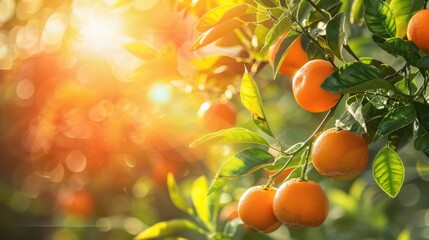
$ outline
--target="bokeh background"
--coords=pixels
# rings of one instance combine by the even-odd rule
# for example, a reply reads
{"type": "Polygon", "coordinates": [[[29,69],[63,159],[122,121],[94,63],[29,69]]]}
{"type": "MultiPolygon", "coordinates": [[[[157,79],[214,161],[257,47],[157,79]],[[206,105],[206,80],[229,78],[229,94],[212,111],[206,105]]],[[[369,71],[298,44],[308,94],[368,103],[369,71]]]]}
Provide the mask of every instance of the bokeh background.
{"type": "MultiPolygon", "coordinates": [[[[240,78],[251,58],[244,43],[232,35],[201,50],[189,51],[198,34],[194,29],[199,18],[210,9],[228,2],[254,2],[250,1],[193,0],[0,0],[0,239],[49,239],[58,240],[91,239],[130,239],[149,226],[160,221],[187,216],[171,204],[166,183],[167,172],[173,173],[186,196],[194,179],[202,175],[211,179],[223,161],[237,150],[238,146],[208,146],[192,149],[188,147],[193,140],[209,132],[201,123],[197,113],[201,105],[208,100],[219,99],[230,101],[237,109],[237,125],[256,130],[247,111],[242,107],[237,94],[240,78]]],[[[409,146],[399,152],[406,166],[406,183],[396,199],[391,199],[379,190],[372,178],[370,168],[354,182],[326,180],[310,169],[310,177],[320,182],[328,193],[331,205],[329,217],[323,226],[306,230],[289,230],[285,227],[268,236],[242,226],[235,239],[429,239],[429,159],[409,146]]],[[[261,62],[257,79],[268,118],[283,143],[289,146],[306,138],[318,125],[323,115],[306,113],[297,106],[290,91],[290,79],[282,76],[273,79],[270,67],[261,62]]],[[[221,197],[219,222],[223,223],[234,214],[237,199],[248,187],[266,182],[268,175],[262,170],[228,185],[221,197]]],[[[351,36],[350,44],[359,56],[373,56],[395,65],[391,57],[380,54],[379,50],[368,41],[368,35],[364,28],[349,29],[351,36]]],[[[373,156],[383,144],[369,146],[373,156]]],[[[201,235],[183,234],[190,239],[201,239],[201,235]]],[[[351,1],[345,1],[344,11],[350,11],[351,1]]]]}

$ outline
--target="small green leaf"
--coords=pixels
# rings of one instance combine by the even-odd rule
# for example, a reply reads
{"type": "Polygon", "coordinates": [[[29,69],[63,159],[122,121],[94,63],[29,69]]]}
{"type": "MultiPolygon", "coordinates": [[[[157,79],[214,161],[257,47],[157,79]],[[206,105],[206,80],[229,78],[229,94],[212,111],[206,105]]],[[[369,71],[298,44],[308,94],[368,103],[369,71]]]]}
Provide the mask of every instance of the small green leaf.
{"type": "Polygon", "coordinates": [[[372,168],[373,170],[373,176],[376,182],[382,190],[392,198],[396,197],[400,190],[404,181],[405,175],[405,169],[403,164],[400,158],[394,150],[387,146],[380,150],[374,160],[372,168]]]}
{"type": "Polygon", "coordinates": [[[224,186],[231,180],[248,174],[256,170],[261,168],[265,165],[273,162],[274,158],[271,154],[264,150],[257,148],[250,148],[242,151],[236,154],[235,156],[228,159],[224,162],[219,170],[216,174],[207,194],[209,194],[215,191],[220,189],[224,186]]]}
{"type": "Polygon", "coordinates": [[[400,56],[404,58],[408,63],[414,66],[417,66],[419,61],[421,57],[419,53],[419,49],[418,48],[412,41],[404,40],[400,38],[394,37],[395,38],[384,39],[377,36],[373,36],[373,38],[374,42],[384,50],[391,54],[395,56],[400,56]]]}
{"type": "Polygon", "coordinates": [[[290,31],[281,43],[277,52],[274,58],[273,69],[273,73],[274,77],[276,77],[279,70],[289,49],[295,41],[297,41],[299,34],[295,32],[291,31],[290,31]]]}
{"type": "Polygon", "coordinates": [[[418,102],[414,102],[414,106],[417,114],[417,118],[419,122],[419,124],[423,127],[429,132],[429,105],[418,102]]]}
{"type": "Polygon", "coordinates": [[[281,36],[287,32],[289,32],[291,28],[291,24],[289,19],[287,16],[283,16],[283,17],[279,19],[277,23],[272,27],[266,36],[264,46],[262,49],[263,50],[273,45],[279,38],[281,36]]]}
{"type": "Polygon", "coordinates": [[[259,91],[255,81],[247,71],[243,76],[240,91],[241,101],[244,107],[251,113],[253,120],[257,127],[270,136],[274,137],[265,115],[263,108],[261,99],[259,91]]]}
{"type": "Polygon", "coordinates": [[[352,5],[350,17],[351,23],[359,26],[363,25],[364,21],[364,15],[363,0],[354,0],[352,5]]]}
{"type": "Polygon", "coordinates": [[[420,126],[417,131],[414,142],[414,148],[417,150],[422,151],[428,158],[429,156],[429,133],[424,128],[420,126]]]}
{"type": "Polygon", "coordinates": [[[176,207],[185,212],[191,215],[194,215],[194,212],[192,208],[186,204],[186,203],[183,199],[178,190],[178,187],[173,175],[174,174],[168,173],[167,178],[167,183],[169,195],[172,202],[176,207]]]}
{"type": "Polygon", "coordinates": [[[385,38],[396,37],[396,29],[395,16],[391,9],[390,9],[389,5],[382,0],[363,0],[364,8],[365,11],[364,16],[365,21],[369,30],[375,35],[385,38]]]}
{"type": "Polygon", "coordinates": [[[403,38],[406,34],[408,23],[411,18],[414,14],[416,12],[424,8],[424,0],[392,0],[389,4],[395,15],[397,31],[396,35],[401,38],[403,38]]]}
{"type": "Polygon", "coordinates": [[[199,138],[191,143],[190,146],[192,148],[196,147],[202,144],[220,144],[243,143],[252,143],[265,145],[269,145],[266,139],[260,135],[245,128],[236,127],[234,128],[226,129],[218,131],[219,132],[210,133],[199,138]]]}
{"type": "Polygon", "coordinates": [[[358,62],[351,62],[342,66],[332,74],[322,83],[321,87],[325,90],[334,93],[347,93],[363,91],[364,90],[382,88],[389,89],[393,89],[393,86],[383,79],[381,72],[375,67],[371,65],[358,62]]]}
{"type": "Polygon", "coordinates": [[[353,102],[348,106],[345,112],[340,118],[336,120],[336,124],[335,125],[340,128],[346,130],[360,134],[363,134],[367,132],[366,127],[365,120],[363,116],[362,109],[362,104],[359,102],[353,102]]]}
{"type": "Polygon", "coordinates": [[[254,13],[258,11],[254,6],[247,4],[227,4],[220,6],[211,10],[201,17],[195,29],[199,32],[204,32],[217,25],[228,20],[250,13],[254,13]]]}
{"type": "Polygon", "coordinates": [[[186,219],[175,219],[171,220],[157,223],[143,231],[134,238],[134,240],[142,240],[160,238],[164,238],[166,237],[182,231],[188,231],[186,230],[201,232],[201,229],[194,223],[186,219]]]}
{"type": "Polygon", "coordinates": [[[343,60],[342,50],[344,42],[345,42],[345,31],[344,26],[345,20],[345,16],[343,12],[341,12],[336,15],[327,23],[326,32],[326,41],[328,45],[333,52],[335,56],[336,56],[340,59],[343,60]]]}
{"type": "Polygon", "coordinates": [[[278,6],[278,4],[273,0],[254,0],[254,2],[255,2],[259,5],[265,8],[277,8],[278,6]]]}
{"type": "Polygon", "coordinates": [[[399,107],[394,109],[387,114],[383,119],[378,127],[374,140],[375,141],[387,135],[408,125],[415,121],[416,117],[416,112],[413,106],[411,105],[407,105],[405,106],[399,107]]]}
{"type": "Polygon", "coordinates": [[[201,176],[194,181],[192,186],[191,195],[192,201],[197,214],[201,220],[209,229],[213,229],[214,228],[211,222],[210,210],[208,204],[208,199],[207,195],[208,185],[207,179],[203,176],[201,176]]]}

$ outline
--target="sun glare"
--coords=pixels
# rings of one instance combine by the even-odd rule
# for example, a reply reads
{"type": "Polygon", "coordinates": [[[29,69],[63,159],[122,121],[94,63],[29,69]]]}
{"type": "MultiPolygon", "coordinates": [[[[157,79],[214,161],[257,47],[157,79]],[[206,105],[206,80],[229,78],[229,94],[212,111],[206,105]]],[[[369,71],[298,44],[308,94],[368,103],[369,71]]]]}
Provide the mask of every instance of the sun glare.
{"type": "Polygon", "coordinates": [[[116,45],[120,43],[120,37],[121,35],[119,21],[115,18],[111,16],[105,16],[95,15],[90,17],[86,23],[85,23],[80,32],[83,41],[82,44],[87,50],[91,50],[99,54],[102,54],[109,50],[116,45]]]}

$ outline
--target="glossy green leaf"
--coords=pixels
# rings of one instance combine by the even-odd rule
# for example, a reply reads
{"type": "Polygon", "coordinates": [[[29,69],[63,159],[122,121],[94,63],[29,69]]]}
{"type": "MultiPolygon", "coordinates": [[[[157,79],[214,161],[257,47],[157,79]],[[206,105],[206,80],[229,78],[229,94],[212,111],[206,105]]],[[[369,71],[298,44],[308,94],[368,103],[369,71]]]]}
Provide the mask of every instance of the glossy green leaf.
{"type": "Polygon", "coordinates": [[[327,23],[326,30],[326,41],[328,45],[333,52],[335,56],[342,60],[343,60],[342,49],[345,42],[345,31],[344,26],[345,20],[345,16],[343,12],[341,12],[336,15],[327,23]]]}
{"type": "Polygon", "coordinates": [[[417,131],[414,142],[414,148],[417,150],[422,151],[428,158],[429,156],[429,133],[424,128],[420,126],[417,131]]]}
{"type": "Polygon", "coordinates": [[[273,45],[279,38],[281,36],[284,34],[285,34],[290,31],[291,27],[291,24],[289,19],[287,16],[283,16],[283,17],[279,19],[277,23],[272,27],[266,36],[264,46],[262,50],[264,50],[269,47],[273,45]]]}
{"type": "Polygon", "coordinates": [[[395,151],[391,147],[386,146],[380,150],[374,160],[372,167],[373,172],[373,176],[376,182],[382,190],[392,198],[396,197],[400,190],[404,181],[405,175],[405,169],[401,159],[395,151]]]}
{"type": "Polygon", "coordinates": [[[167,178],[167,183],[169,195],[172,202],[177,208],[191,215],[194,215],[194,211],[193,210],[183,199],[183,198],[180,193],[179,193],[177,184],[172,173],[168,173],[167,178]]]}
{"type": "Polygon", "coordinates": [[[417,63],[417,67],[427,69],[429,69],[429,55],[425,55],[427,56],[424,56],[420,59],[419,60],[417,63]]]}
{"type": "Polygon", "coordinates": [[[215,41],[229,33],[234,30],[244,25],[244,21],[234,18],[225,21],[211,28],[210,29],[199,36],[192,47],[191,46],[191,50],[196,50],[209,44],[215,41]]]}
{"type": "Polygon", "coordinates": [[[226,129],[218,131],[219,132],[210,133],[199,138],[191,143],[190,146],[192,148],[196,147],[202,144],[220,144],[243,143],[252,143],[265,145],[269,145],[266,139],[260,135],[245,128],[236,127],[234,128],[226,129]]]}
{"type": "Polygon", "coordinates": [[[198,225],[186,219],[175,219],[171,220],[157,223],[146,229],[139,234],[133,239],[136,240],[142,240],[160,238],[164,238],[166,237],[182,231],[195,231],[199,232],[201,231],[198,225]]]}
{"type": "Polygon", "coordinates": [[[385,38],[396,37],[396,29],[395,16],[391,9],[390,9],[389,5],[382,0],[363,0],[364,10],[365,10],[364,14],[364,18],[367,26],[370,31],[375,35],[385,38]]]}
{"type": "Polygon", "coordinates": [[[196,212],[198,216],[201,220],[209,229],[213,229],[213,226],[211,222],[210,210],[208,204],[208,195],[207,197],[208,184],[207,180],[204,176],[200,176],[202,177],[197,178],[193,183],[191,191],[191,196],[194,207],[196,212]]]}
{"type": "Polygon", "coordinates": [[[257,4],[263,7],[268,8],[274,8],[278,7],[278,2],[277,2],[273,0],[254,0],[257,4]]]}
{"type": "MultiPolygon", "coordinates": [[[[325,15],[329,16],[333,16],[337,14],[340,10],[343,4],[343,3],[339,1],[326,0],[317,2],[317,4],[325,14],[325,15]]],[[[326,20],[324,16],[318,11],[315,8],[310,14],[308,18],[308,25],[315,25],[322,20],[326,20]]]]}
{"type": "Polygon", "coordinates": [[[427,103],[425,104],[418,102],[414,102],[414,106],[416,111],[417,118],[419,122],[419,124],[423,127],[429,132],[429,106],[427,103]]]}
{"type": "Polygon", "coordinates": [[[207,194],[209,194],[220,189],[226,185],[230,180],[246,175],[271,163],[274,161],[274,157],[266,151],[258,148],[250,148],[242,151],[236,154],[235,156],[228,159],[223,163],[219,170],[216,174],[207,194]]]}
{"type": "Polygon", "coordinates": [[[335,93],[348,93],[361,91],[371,89],[383,88],[387,89],[391,89],[394,87],[384,80],[382,75],[379,70],[375,67],[371,65],[358,62],[351,62],[342,66],[330,76],[322,83],[321,87],[327,91],[335,93]]]}
{"type": "Polygon", "coordinates": [[[378,127],[378,129],[375,135],[374,141],[375,141],[387,135],[408,125],[415,121],[416,117],[416,112],[413,106],[411,105],[407,105],[405,106],[399,107],[394,109],[387,114],[383,119],[378,127]]]}
{"type": "Polygon", "coordinates": [[[408,144],[413,138],[414,134],[414,124],[412,123],[408,125],[395,131],[390,134],[389,133],[388,140],[389,146],[396,151],[398,151],[408,144]]]}
{"type": "Polygon", "coordinates": [[[408,24],[409,21],[414,14],[416,12],[422,9],[423,9],[424,4],[424,0],[392,0],[389,5],[395,15],[395,19],[396,23],[397,31],[396,35],[401,38],[402,38],[406,35],[408,24]]]}
{"type": "Polygon", "coordinates": [[[346,110],[340,118],[336,120],[336,124],[335,125],[340,128],[346,130],[360,134],[363,134],[367,132],[366,127],[365,120],[363,116],[362,109],[362,104],[359,102],[353,102],[349,106],[348,105],[346,110]]]}
{"type": "Polygon", "coordinates": [[[350,20],[352,24],[355,24],[359,26],[363,25],[364,21],[364,15],[363,0],[354,0],[352,6],[350,16],[350,20]]]}
{"type": "Polygon", "coordinates": [[[202,32],[208,31],[211,28],[221,23],[234,18],[250,13],[254,13],[258,10],[254,6],[247,4],[226,4],[213,9],[202,16],[197,25],[196,28],[197,31],[202,32]]]}
{"type": "Polygon", "coordinates": [[[274,137],[265,115],[263,108],[261,99],[259,91],[255,81],[247,71],[243,76],[241,84],[240,93],[241,101],[243,105],[251,114],[253,120],[257,127],[270,136],[274,137]]]}
{"type": "Polygon", "coordinates": [[[276,77],[279,70],[289,49],[292,45],[298,38],[299,34],[295,32],[291,31],[290,31],[281,43],[277,52],[274,58],[273,68],[273,72],[274,78],[276,77]]]}
{"type": "Polygon", "coordinates": [[[310,13],[312,12],[313,8],[308,2],[309,1],[304,0],[303,1],[299,1],[298,7],[296,13],[296,17],[298,21],[302,23],[306,18],[308,18],[310,13]]]}
{"type": "Polygon", "coordinates": [[[126,44],[123,47],[138,57],[142,59],[146,59],[153,58],[157,53],[157,51],[151,47],[141,42],[134,42],[126,44]]]}
{"type": "Polygon", "coordinates": [[[408,63],[414,66],[417,66],[420,59],[421,58],[418,47],[411,41],[405,40],[402,39],[397,37],[386,39],[381,38],[377,36],[373,36],[373,39],[376,44],[389,53],[395,56],[400,56],[404,58],[408,63]]]}

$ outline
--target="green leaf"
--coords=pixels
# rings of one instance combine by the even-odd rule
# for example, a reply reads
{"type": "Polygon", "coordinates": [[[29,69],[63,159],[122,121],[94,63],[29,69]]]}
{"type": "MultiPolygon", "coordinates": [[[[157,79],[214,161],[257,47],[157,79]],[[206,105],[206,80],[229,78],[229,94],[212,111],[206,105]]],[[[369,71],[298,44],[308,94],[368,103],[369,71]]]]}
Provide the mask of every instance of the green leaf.
{"type": "Polygon", "coordinates": [[[417,92],[418,88],[415,80],[411,80],[409,84],[411,86],[408,87],[408,80],[406,79],[402,79],[404,80],[399,81],[396,83],[395,84],[395,88],[400,92],[404,94],[405,94],[409,95],[414,94],[417,92]],[[410,87],[411,91],[411,94],[409,91],[409,87],[410,87]]]}
{"type": "Polygon", "coordinates": [[[387,135],[408,125],[415,121],[416,117],[416,112],[413,106],[411,105],[407,105],[405,106],[399,107],[394,109],[387,114],[383,119],[378,127],[374,140],[375,141],[387,135]]]}
{"type": "Polygon", "coordinates": [[[279,70],[285,58],[287,53],[294,42],[298,40],[299,34],[295,32],[292,31],[291,30],[283,40],[279,46],[279,48],[274,58],[273,68],[273,72],[274,78],[276,77],[279,70]]]}
{"type": "Polygon", "coordinates": [[[225,21],[211,28],[210,29],[199,36],[194,44],[191,48],[191,50],[196,50],[209,44],[215,41],[229,33],[234,30],[244,25],[244,21],[234,18],[225,21]]]}
{"type": "Polygon", "coordinates": [[[389,4],[395,15],[395,16],[397,31],[396,35],[401,38],[402,38],[406,35],[408,24],[409,21],[414,14],[415,13],[420,10],[423,9],[424,5],[424,0],[392,0],[389,4]]]}
{"type": "Polygon", "coordinates": [[[364,15],[363,0],[354,0],[352,5],[350,17],[351,23],[359,26],[363,25],[364,21],[364,15]]]}
{"type": "MultiPolygon", "coordinates": [[[[327,0],[323,0],[316,3],[317,6],[328,16],[333,16],[337,14],[340,10],[343,4],[342,2],[338,1],[327,0]]],[[[315,8],[310,14],[308,18],[308,25],[310,26],[318,24],[321,20],[326,20],[324,16],[318,11],[315,8]]]]}
{"type": "Polygon", "coordinates": [[[213,229],[214,228],[211,222],[210,210],[208,204],[208,199],[207,195],[208,185],[207,179],[203,176],[201,176],[194,181],[192,186],[191,195],[192,201],[197,214],[201,220],[209,229],[213,229]]]}
{"type": "Polygon", "coordinates": [[[341,12],[336,15],[327,23],[326,32],[326,41],[328,45],[336,57],[337,56],[339,59],[343,60],[342,50],[344,42],[345,42],[345,31],[344,26],[345,20],[345,16],[343,12],[341,12]]]}
{"type": "Polygon", "coordinates": [[[427,69],[429,69],[429,55],[425,55],[427,56],[424,56],[420,59],[419,60],[417,63],[417,67],[427,69]]]}
{"type": "Polygon", "coordinates": [[[243,143],[252,143],[265,145],[269,145],[266,139],[260,135],[245,128],[236,127],[234,128],[226,129],[218,131],[219,132],[210,133],[199,138],[191,143],[190,146],[192,148],[196,147],[202,144],[220,144],[243,143]]]}
{"type": "Polygon", "coordinates": [[[359,102],[353,102],[348,106],[345,112],[340,118],[336,120],[336,122],[335,126],[339,127],[339,128],[360,134],[363,134],[367,132],[365,121],[362,111],[362,104],[359,102]]]}
{"type": "Polygon", "coordinates": [[[231,180],[248,174],[256,170],[261,168],[265,165],[273,162],[274,158],[271,154],[264,150],[257,148],[250,148],[242,151],[236,154],[235,156],[228,159],[224,162],[219,170],[216,174],[207,194],[209,194],[215,191],[220,189],[224,186],[231,180]]]}
{"type": "Polygon", "coordinates": [[[420,126],[417,131],[414,142],[414,148],[417,150],[422,151],[428,158],[429,156],[429,133],[424,128],[420,126]]]}
{"type": "Polygon", "coordinates": [[[287,16],[283,16],[283,17],[279,19],[277,23],[272,27],[266,36],[264,45],[262,49],[263,50],[273,45],[279,38],[281,36],[287,32],[289,32],[291,28],[291,24],[289,19],[287,16]]]}
{"type": "MultiPolygon", "coordinates": [[[[285,152],[285,154],[290,154],[288,155],[294,154],[293,158],[290,161],[288,168],[299,166],[302,156],[301,156],[305,148],[301,149],[299,152],[295,153],[296,151],[302,147],[303,143],[304,142],[300,142],[293,145],[288,149],[285,152]]],[[[265,167],[266,170],[271,171],[276,171],[282,168],[286,162],[291,158],[289,157],[283,157],[276,159],[274,163],[272,165],[265,167]]]]}
{"type": "Polygon", "coordinates": [[[321,87],[325,90],[334,93],[347,93],[363,91],[364,90],[382,88],[389,89],[393,89],[393,86],[383,79],[383,77],[379,70],[375,67],[371,65],[358,62],[351,62],[342,66],[332,74],[322,83],[321,87]]]}
{"type": "Polygon", "coordinates": [[[400,158],[394,150],[387,146],[380,150],[374,160],[373,165],[373,176],[376,182],[382,190],[392,198],[396,197],[400,190],[404,181],[405,175],[405,171],[404,166],[400,158]]]}
{"type": "Polygon", "coordinates": [[[163,238],[176,233],[187,230],[201,232],[200,228],[194,223],[186,219],[175,219],[171,220],[157,223],[143,231],[134,238],[134,240],[142,240],[159,238],[163,238]]]}
{"type": "Polygon", "coordinates": [[[236,18],[249,13],[254,13],[258,11],[254,6],[247,4],[226,4],[213,9],[202,16],[197,25],[196,28],[197,31],[202,32],[208,31],[211,28],[221,23],[231,19],[236,18]]]}
{"type": "Polygon", "coordinates": [[[178,187],[173,175],[174,174],[168,173],[167,178],[167,183],[169,195],[172,202],[176,207],[185,212],[191,215],[194,215],[194,212],[192,208],[186,204],[186,203],[183,199],[178,190],[178,187]]]}
{"type": "Polygon", "coordinates": [[[391,54],[395,56],[400,56],[404,58],[408,63],[414,66],[417,66],[418,64],[419,59],[421,58],[418,47],[411,41],[405,40],[402,39],[397,37],[386,39],[381,38],[377,36],[373,36],[373,38],[374,42],[384,50],[391,54]]]}
{"type": "Polygon", "coordinates": [[[423,127],[429,132],[429,105],[418,102],[414,102],[414,106],[416,111],[417,117],[418,120],[420,125],[423,127]]]}
{"type": "Polygon", "coordinates": [[[382,0],[363,0],[364,8],[365,11],[364,16],[365,21],[369,30],[374,34],[380,37],[386,38],[395,37],[396,35],[396,29],[395,16],[391,9],[390,9],[389,5],[382,0]]]}
{"type": "Polygon", "coordinates": [[[259,5],[260,5],[265,8],[277,8],[278,6],[276,2],[272,0],[254,0],[254,2],[255,2],[259,5]]]}
{"type": "Polygon", "coordinates": [[[131,43],[125,44],[124,47],[126,49],[138,57],[142,59],[147,59],[152,58],[158,53],[153,48],[141,42],[133,42],[131,43]]]}
{"type": "Polygon", "coordinates": [[[242,79],[240,91],[241,101],[244,107],[251,113],[253,120],[257,127],[270,136],[274,137],[265,115],[263,108],[261,99],[259,91],[255,81],[249,73],[245,72],[242,79]]]}
{"type": "Polygon", "coordinates": [[[302,23],[309,15],[311,12],[313,8],[308,2],[309,1],[304,0],[299,2],[298,7],[296,13],[296,17],[298,21],[298,22],[302,23]]]}
{"type": "Polygon", "coordinates": [[[389,146],[396,151],[398,151],[408,144],[413,138],[414,134],[414,124],[412,123],[406,126],[395,131],[390,134],[389,133],[388,140],[389,146]]]}

